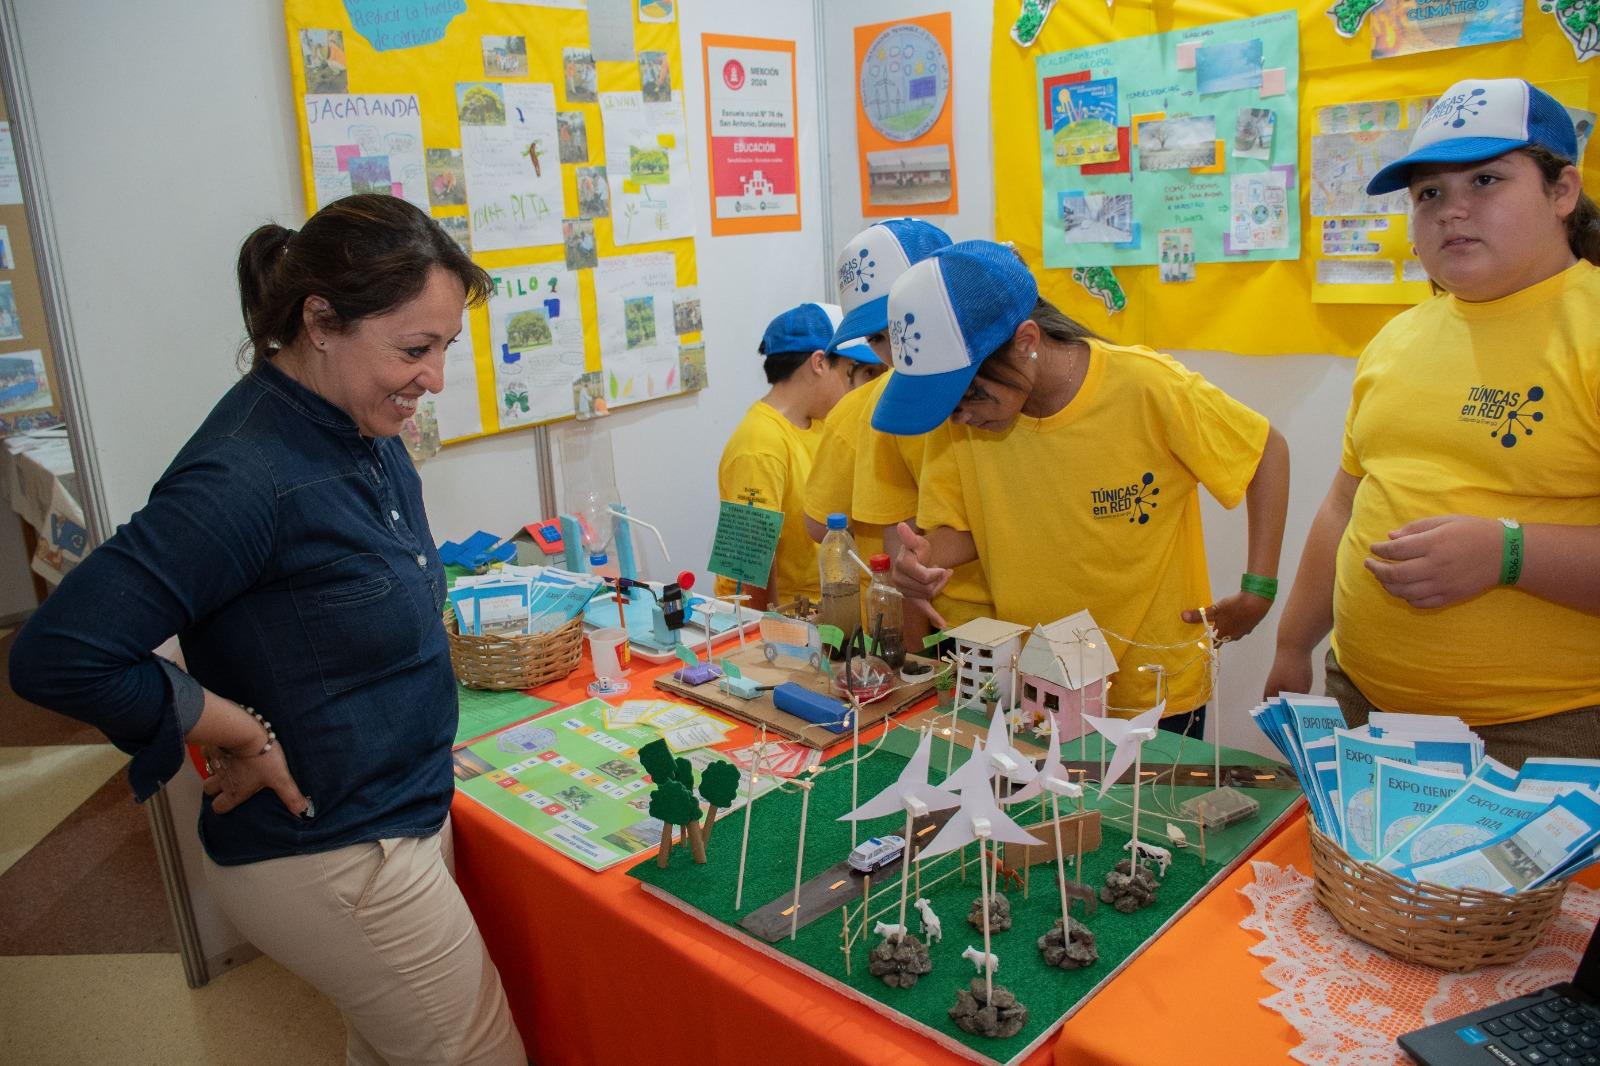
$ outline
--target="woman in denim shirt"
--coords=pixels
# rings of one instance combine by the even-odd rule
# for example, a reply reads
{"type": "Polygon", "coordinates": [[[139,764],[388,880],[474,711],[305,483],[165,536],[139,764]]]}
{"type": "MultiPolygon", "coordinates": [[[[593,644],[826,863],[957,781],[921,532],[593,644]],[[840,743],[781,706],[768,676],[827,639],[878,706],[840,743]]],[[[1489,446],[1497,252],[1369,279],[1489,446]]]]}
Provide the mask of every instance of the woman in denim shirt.
{"type": "Polygon", "coordinates": [[[200,819],[209,884],[228,917],[261,949],[328,995],[346,1016],[350,1063],[525,1063],[494,966],[453,879],[449,821],[457,695],[440,619],[446,584],[424,512],[420,480],[396,434],[423,395],[442,390],[445,350],[461,329],[463,307],[487,298],[492,282],[425,213],[397,198],[359,194],[324,207],[298,233],[268,224],[246,238],[237,272],[253,366],[216,406],[157,483],[146,506],[68,576],[22,630],[11,653],[11,685],[25,698],[96,726],[133,758],[129,777],[141,801],[179,770],[186,742],[202,745],[212,770],[200,819]],[[175,633],[188,670],[150,653],[175,633]]]}

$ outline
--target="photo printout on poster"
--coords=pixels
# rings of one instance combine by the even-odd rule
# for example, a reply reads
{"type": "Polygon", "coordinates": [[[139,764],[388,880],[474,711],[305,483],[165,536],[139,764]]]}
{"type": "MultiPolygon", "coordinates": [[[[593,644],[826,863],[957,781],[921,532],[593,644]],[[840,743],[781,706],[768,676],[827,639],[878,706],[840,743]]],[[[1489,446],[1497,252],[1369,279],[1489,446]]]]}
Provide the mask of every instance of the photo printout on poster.
{"type": "Polygon", "coordinates": [[[600,93],[614,243],[620,246],[694,236],[694,214],[686,151],[686,138],[680,92],[673,92],[671,102],[650,103],[637,92],[600,93]]]}
{"type": "Polygon", "coordinates": [[[553,419],[572,413],[573,383],[584,371],[584,346],[577,275],[558,262],[490,270],[494,288],[488,303],[492,363],[495,371],[495,393],[501,429],[553,419]]]}
{"type": "Polygon", "coordinates": [[[473,252],[558,244],[562,241],[561,222],[563,199],[554,88],[546,83],[475,82],[457,84],[457,106],[460,123],[473,252]]]}
{"type": "Polygon", "coordinates": [[[403,198],[425,212],[429,210],[420,110],[415,93],[391,94],[308,94],[305,99],[309,140],[312,152],[314,188],[318,209],[335,199],[357,192],[385,192],[403,198]]]}
{"type": "Polygon", "coordinates": [[[607,400],[613,407],[682,391],[677,338],[674,328],[674,298],[677,287],[675,258],[670,252],[602,258],[594,274],[601,351],[607,400]]]}

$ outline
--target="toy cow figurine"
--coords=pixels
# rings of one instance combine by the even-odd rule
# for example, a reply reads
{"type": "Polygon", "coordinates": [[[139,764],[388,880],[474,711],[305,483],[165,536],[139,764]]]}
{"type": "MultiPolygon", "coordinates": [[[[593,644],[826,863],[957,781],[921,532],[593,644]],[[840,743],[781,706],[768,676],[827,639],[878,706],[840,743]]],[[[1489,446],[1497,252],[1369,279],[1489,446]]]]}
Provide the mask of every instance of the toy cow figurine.
{"type": "Polygon", "coordinates": [[[902,924],[892,924],[879,921],[874,924],[874,935],[895,941],[901,940],[905,937],[907,930],[906,926],[902,924]]]}
{"type": "Polygon", "coordinates": [[[942,937],[942,929],[940,920],[934,912],[928,899],[924,898],[918,898],[913,902],[921,917],[921,931],[926,940],[930,944],[940,941],[942,937]]]}
{"type": "Polygon", "coordinates": [[[1130,850],[1130,855],[1134,855],[1137,847],[1136,857],[1145,859],[1158,864],[1158,876],[1164,877],[1170,864],[1172,856],[1167,849],[1141,841],[1131,840],[1124,846],[1124,850],[1130,850]]]}
{"type": "Polygon", "coordinates": [[[976,972],[983,973],[986,961],[993,972],[997,972],[999,967],[998,957],[992,953],[983,952],[974,947],[969,945],[962,951],[962,957],[971,961],[974,965],[976,972]]]}

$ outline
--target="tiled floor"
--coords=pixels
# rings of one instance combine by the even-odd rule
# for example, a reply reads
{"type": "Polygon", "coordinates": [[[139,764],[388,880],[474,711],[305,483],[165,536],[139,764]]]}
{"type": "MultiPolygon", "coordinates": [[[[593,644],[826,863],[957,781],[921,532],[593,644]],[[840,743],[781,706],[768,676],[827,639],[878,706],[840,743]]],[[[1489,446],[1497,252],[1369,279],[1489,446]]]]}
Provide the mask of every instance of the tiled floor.
{"type": "Polygon", "coordinates": [[[127,758],[91,729],[18,700],[5,677],[12,634],[0,629],[0,970],[0,1063],[33,1066],[93,1062],[159,1066],[178,1064],[332,1066],[343,1061],[344,1029],[335,1009],[319,994],[264,956],[223,974],[195,991],[186,984],[144,812],[132,802],[126,779],[127,758]]]}

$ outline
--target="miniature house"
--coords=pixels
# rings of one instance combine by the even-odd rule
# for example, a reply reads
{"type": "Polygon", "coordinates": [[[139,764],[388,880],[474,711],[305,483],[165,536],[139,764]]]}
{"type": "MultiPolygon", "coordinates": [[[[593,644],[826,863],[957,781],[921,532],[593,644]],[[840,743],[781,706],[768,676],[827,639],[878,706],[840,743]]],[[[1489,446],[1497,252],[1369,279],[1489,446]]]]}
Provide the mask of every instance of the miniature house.
{"type": "Polygon", "coordinates": [[[1024,645],[1018,660],[1022,721],[1029,724],[1042,722],[1046,714],[1056,715],[1063,730],[1063,740],[1082,734],[1082,701],[1086,690],[1092,695],[1099,691],[1106,678],[1117,670],[1117,663],[1106,638],[1086,609],[1046,625],[1036,626],[1024,645]],[[1059,714],[1064,708],[1068,713],[1064,719],[1059,714]]]}
{"type": "Polygon", "coordinates": [[[959,664],[959,689],[955,695],[957,706],[964,705],[971,700],[977,700],[986,683],[994,678],[999,704],[1007,705],[1010,699],[1012,675],[1011,660],[1021,649],[1022,637],[1028,630],[1024,625],[980,617],[946,631],[946,636],[954,640],[959,664]]]}

